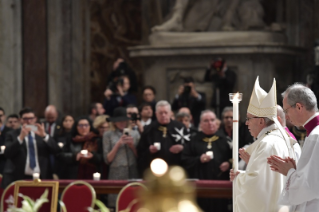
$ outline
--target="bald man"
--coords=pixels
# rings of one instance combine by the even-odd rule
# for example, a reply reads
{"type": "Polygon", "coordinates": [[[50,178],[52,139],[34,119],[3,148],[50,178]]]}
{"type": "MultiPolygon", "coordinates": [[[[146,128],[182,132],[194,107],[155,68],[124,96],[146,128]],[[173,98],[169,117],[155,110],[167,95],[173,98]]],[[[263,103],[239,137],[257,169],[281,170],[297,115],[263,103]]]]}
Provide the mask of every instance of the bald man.
{"type": "Polygon", "coordinates": [[[45,123],[45,130],[49,135],[55,139],[57,138],[57,134],[58,135],[61,128],[58,123],[58,112],[55,106],[53,105],[48,105],[45,110],[44,114],[45,120],[44,125],[45,123]]]}

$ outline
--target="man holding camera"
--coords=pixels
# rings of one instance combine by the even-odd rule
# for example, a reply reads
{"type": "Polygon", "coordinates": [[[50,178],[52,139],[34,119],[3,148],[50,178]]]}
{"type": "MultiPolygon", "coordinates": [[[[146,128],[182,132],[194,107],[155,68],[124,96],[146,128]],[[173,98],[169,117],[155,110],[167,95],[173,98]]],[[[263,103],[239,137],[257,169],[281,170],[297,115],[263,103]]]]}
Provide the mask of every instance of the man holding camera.
{"type": "Polygon", "coordinates": [[[179,91],[178,89],[178,94],[176,95],[172,104],[172,109],[174,110],[178,110],[183,107],[185,107],[189,108],[193,117],[195,126],[198,126],[199,122],[199,118],[201,111],[205,110],[206,98],[205,94],[200,92],[196,91],[194,81],[195,80],[191,77],[185,77],[184,80],[184,84],[180,86],[179,91]]]}
{"type": "Polygon", "coordinates": [[[229,100],[229,93],[233,93],[237,77],[236,73],[228,68],[226,62],[223,58],[219,57],[220,58],[213,59],[211,63],[209,68],[207,69],[204,77],[204,81],[213,83],[213,95],[211,103],[211,107],[215,108],[216,114],[219,117],[221,117],[221,113],[226,106],[232,106],[232,104],[229,100]]]}
{"type": "Polygon", "coordinates": [[[141,134],[143,131],[143,125],[141,124],[140,117],[138,112],[138,108],[134,105],[128,105],[126,109],[127,115],[130,119],[130,125],[132,128],[132,130],[136,130],[137,131],[141,134]]]}
{"type": "Polygon", "coordinates": [[[36,123],[37,119],[33,110],[29,108],[25,108],[20,111],[21,128],[10,131],[7,135],[5,142],[5,149],[4,154],[7,159],[5,165],[3,173],[3,178],[1,186],[4,188],[14,181],[24,179],[32,179],[32,175],[35,173],[40,173],[40,179],[52,179],[52,167],[50,161],[50,154],[56,154],[61,150],[52,137],[47,134],[43,123],[41,124],[36,123]]]}
{"type": "Polygon", "coordinates": [[[113,116],[113,113],[114,109],[120,106],[122,107],[126,107],[127,105],[132,104],[136,105],[136,97],[130,93],[129,94],[130,85],[130,81],[128,77],[127,76],[123,76],[118,79],[118,80],[114,82],[113,80],[111,84],[109,84],[109,85],[104,93],[104,94],[106,98],[104,103],[105,113],[108,115],[113,116]]]}

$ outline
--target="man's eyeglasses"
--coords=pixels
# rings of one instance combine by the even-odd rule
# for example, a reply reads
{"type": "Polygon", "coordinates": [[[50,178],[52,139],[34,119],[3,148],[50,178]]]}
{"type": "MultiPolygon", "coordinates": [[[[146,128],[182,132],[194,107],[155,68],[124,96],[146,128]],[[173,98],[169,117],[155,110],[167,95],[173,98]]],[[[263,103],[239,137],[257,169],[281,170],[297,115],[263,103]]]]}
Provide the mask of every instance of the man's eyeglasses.
{"type": "Polygon", "coordinates": [[[246,117],[245,121],[246,119],[246,122],[250,120],[250,119],[257,118],[262,118],[260,117],[250,117],[252,118],[246,117]]]}
{"type": "Polygon", "coordinates": [[[36,117],[26,117],[21,119],[24,121],[31,121],[36,117]]]}
{"type": "Polygon", "coordinates": [[[233,116],[225,116],[224,119],[233,119],[233,116]]]}
{"type": "Polygon", "coordinates": [[[290,108],[291,108],[296,106],[296,103],[287,108],[283,110],[286,115],[288,111],[290,108]]]}
{"type": "Polygon", "coordinates": [[[89,124],[78,124],[77,126],[81,128],[84,128],[89,127],[89,124]]]}

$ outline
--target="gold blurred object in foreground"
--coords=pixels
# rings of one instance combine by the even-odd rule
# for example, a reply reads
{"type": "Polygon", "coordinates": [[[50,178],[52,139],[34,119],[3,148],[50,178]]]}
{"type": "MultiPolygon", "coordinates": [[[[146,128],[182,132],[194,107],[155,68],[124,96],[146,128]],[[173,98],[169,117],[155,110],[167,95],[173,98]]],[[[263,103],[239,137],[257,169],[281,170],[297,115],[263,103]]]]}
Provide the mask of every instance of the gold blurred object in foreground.
{"type": "Polygon", "coordinates": [[[168,167],[165,161],[161,159],[154,159],[151,164],[151,170],[148,170],[145,175],[147,190],[141,192],[140,196],[143,203],[142,208],[139,209],[138,212],[201,212],[201,209],[197,206],[195,198],[195,190],[193,186],[189,184],[186,180],[186,176],[185,172],[181,167],[177,166],[168,167]]]}

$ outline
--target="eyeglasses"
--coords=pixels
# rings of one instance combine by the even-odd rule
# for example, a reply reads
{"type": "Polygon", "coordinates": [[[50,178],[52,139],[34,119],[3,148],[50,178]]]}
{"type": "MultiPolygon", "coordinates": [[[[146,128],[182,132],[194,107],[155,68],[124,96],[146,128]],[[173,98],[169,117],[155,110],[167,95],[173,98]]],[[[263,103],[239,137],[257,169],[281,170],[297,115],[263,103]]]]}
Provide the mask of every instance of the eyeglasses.
{"type": "Polygon", "coordinates": [[[84,128],[89,127],[89,124],[78,124],[77,126],[81,128],[84,128]]]}
{"type": "Polygon", "coordinates": [[[246,122],[250,120],[250,119],[257,118],[262,118],[260,117],[250,117],[252,118],[246,117],[245,121],[246,119],[246,122]]]}
{"type": "Polygon", "coordinates": [[[233,116],[225,116],[224,119],[233,119],[233,116]]]}
{"type": "Polygon", "coordinates": [[[36,117],[26,117],[21,119],[24,121],[31,121],[36,117]]]}
{"type": "Polygon", "coordinates": [[[289,109],[296,106],[296,103],[292,105],[286,109],[283,110],[285,114],[287,114],[289,109]]]}

